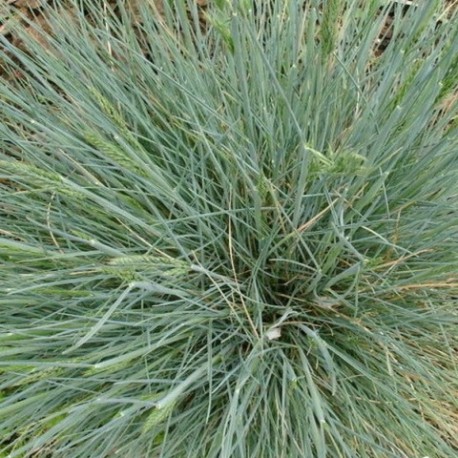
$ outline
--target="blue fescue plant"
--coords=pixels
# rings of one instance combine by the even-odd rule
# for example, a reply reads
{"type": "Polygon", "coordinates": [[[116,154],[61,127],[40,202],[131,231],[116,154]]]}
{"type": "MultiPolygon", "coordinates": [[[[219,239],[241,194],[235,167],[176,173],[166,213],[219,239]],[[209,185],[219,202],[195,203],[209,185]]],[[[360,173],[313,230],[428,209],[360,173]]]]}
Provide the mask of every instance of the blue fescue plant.
{"type": "Polygon", "coordinates": [[[408,8],[395,1],[364,0],[214,1],[204,11],[192,1],[146,2],[69,0],[44,8],[42,25],[18,16],[12,27],[16,46],[1,35],[3,79],[0,83],[0,450],[1,457],[258,458],[447,458],[458,454],[457,365],[458,229],[457,14],[442,1],[415,2],[408,8]],[[378,48],[386,19],[395,11],[387,49],[378,48]]]}

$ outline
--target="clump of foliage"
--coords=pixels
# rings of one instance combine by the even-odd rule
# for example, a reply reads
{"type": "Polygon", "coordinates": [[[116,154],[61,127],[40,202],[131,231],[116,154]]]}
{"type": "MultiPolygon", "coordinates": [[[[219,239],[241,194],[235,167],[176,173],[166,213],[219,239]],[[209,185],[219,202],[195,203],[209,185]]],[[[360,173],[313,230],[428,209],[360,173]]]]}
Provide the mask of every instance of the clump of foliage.
{"type": "Polygon", "coordinates": [[[395,15],[389,47],[377,53],[377,40],[393,2],[367,1],[216,1],[203,13],[192,1],[165,2],[161,15],[152,2],[139,2],[135,12],[120,0],[115,4],[77,0],[57,3],[46,11],[46,31],[16,28],[22,44],[16,48],[1,36],[3,80],[0,84],[0,452],[9,457],[285,457],[453,457],[457,449],[457,381],[458,161],[456,56],[458,51],[458,19],[438,1],[419,2],[395,15]]]}

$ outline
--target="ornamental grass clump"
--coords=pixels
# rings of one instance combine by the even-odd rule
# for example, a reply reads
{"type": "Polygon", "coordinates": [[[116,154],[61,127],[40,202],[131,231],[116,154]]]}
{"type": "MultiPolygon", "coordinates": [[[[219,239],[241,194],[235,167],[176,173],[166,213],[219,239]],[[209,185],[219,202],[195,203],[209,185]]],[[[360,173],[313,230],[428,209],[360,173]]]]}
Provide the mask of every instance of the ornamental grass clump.
{"type": "Polygon", "coordinates": [[[74,0],[44,8],[43,29],[34,23],[10,26],[19,39],[14,45],[1,35],[3,79],[0,85],[0,457],[26,457],[365,458],[453,457],[457,454],[458,420],[457,412],[458,180],[457,64],[458,34],[456,13],[440,1],[414,2],[409,8],[390,1],[214,1],[204,10],[191,1],[133,3],[74,0]],[[379,48],[388,14],[394,14],[386,49],[379,48]]]}

